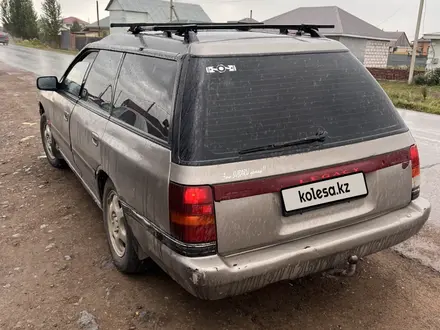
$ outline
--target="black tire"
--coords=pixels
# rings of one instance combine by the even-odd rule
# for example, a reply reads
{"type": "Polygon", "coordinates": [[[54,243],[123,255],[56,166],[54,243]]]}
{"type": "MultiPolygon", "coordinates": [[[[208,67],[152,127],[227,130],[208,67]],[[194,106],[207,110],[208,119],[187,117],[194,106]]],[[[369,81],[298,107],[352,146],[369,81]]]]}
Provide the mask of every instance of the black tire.
{"type": "Polygon", "coordinates": [[[109,227],[110,220],[108,218],[110,206],[109,199],[112,199],[112,196],[116,195],[119,200],[119,198],[116,189],[112,181],[108,179],[104,188],[102,205],[103,207],[103,219],[108,243],[114,264],[119,271],[126,274],[130,274],[143,273],[147,268],[150,259],[141,260],[140,261],[136,252],[137,242],[126,220],[124,225],[126,234],[126,239],[125,250],[123,254],[117,252],[117,248],[114,247],[114,243],[112,242],[111,231],[109,227]]]}
{"type": "MultiPolygon", "coordinates": [[[[54,167],[58,169],[62,169],[68,167],[62,156],[58,150],[56,143],[52,136],[51,132],[50,132],[51,140],[50,145],[51,151],[48,150],[48,146],[46,134],[46,128],[48,127],[47,116],[43,113],[40,118],[40,132],[43,144],[43,146],[48,162],[54,167]]],[[[50,131],[50,125],[48,130],[50,131]]]]}

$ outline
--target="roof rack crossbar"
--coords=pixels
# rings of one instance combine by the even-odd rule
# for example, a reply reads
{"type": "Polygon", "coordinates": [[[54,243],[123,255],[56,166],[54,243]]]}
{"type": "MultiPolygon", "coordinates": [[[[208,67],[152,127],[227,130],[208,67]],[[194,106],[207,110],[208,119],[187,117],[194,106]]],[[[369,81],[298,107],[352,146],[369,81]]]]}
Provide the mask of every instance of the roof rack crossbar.
{"type": "Polygon", "coordinates": [[[186,23],[182,24],[174,23],[112,23],[110,26],[114,28],[119,27],[128,27],[130,32],[134,34],[138,34],[145,31],[164,31],[169,36],[172,31],[177,35],[184,37],[184,41],[188,43],[198,41],[196,34],[200,30],[224,30],[233,29],[241,31],[248,31],[252,29],[262,29],[269,30],[278,29],[280,34],[289,34],[289,30],[293,30],[296,31],[296,35],[301,35],[304,33],[308,33],[311,37],[316,38],[322,37],[319,32],[319,29],[330,29],[334,28],[334,25],[317,25],[311,24],[289,25],[282,25],[258,23],[186,23]]]}

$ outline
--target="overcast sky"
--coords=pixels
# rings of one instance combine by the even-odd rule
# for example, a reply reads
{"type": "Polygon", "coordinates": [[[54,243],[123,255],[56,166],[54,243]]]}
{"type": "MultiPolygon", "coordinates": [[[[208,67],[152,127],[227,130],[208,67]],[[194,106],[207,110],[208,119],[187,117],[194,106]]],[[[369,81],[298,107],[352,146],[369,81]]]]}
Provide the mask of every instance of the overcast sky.
{"type": "MultiPolygon", "coordinates": [[[[249,16],[249,10],[253,10],[253,17],[258,20],[264,20],[302,6],[324,6],[335,5],[382,29],[393,31],[405,31],[411,39],[415,34],[415,27],[420,0],[180,0],[180,2],[188,2],[197,3],[201,5],[213,21],[237,20],[249,16]]],[[[75,16],[86,21],[96,22],[96,0],[59,0],[62,6],[63,16],[75,16]]],[[[440,32],[440,21],[438,17],[440,10],[440,0],[426,0],[426,9],[422,26],[422,32],[440,32]]],[[[99,0],[101,18],[109,15],[104,10],[109,0],[99,0]]],[[[34,0],[37,11],[41,11],[41,0],[34,0]]]]}

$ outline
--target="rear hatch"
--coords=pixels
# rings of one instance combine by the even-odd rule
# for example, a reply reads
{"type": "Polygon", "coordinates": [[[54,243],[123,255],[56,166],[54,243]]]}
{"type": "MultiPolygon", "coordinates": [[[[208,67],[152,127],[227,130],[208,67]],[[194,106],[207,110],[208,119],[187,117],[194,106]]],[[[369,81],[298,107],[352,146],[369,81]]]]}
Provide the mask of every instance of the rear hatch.
{"type": "Polygon", "coordinates": [[[208,185],[212,187],[214,203],[217,245],[219,254],[229,254],[281,243],[313,235],[370,219],[405,206],[410,202],[413,183],[410,162],[410,150],[413,140],[406,126],[382,88],[354,56],[348,52],[290,54],[205,58],[207,57],[189,57],[182,97],[178,142],[173,153],[172,181],[187,186],[208,185]]]}

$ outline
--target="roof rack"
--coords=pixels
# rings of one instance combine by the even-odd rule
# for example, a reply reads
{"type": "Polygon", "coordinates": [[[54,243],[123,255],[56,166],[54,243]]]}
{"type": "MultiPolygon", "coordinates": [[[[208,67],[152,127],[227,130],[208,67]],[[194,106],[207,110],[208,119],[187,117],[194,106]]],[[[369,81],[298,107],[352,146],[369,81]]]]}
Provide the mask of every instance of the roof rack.
{"type": "Polygon", "coordinates": [[[314,25],[310,24],[292,25],[279,25],[259,23],[192,23],[188,24],[168,23],[111,23],[110,27],[127,27],[129,28],[128,32],[135,34],[147,31],[164,31],[166,36],[171,37],[171,32],[173,32],[179,36],[183,36],[185,42],[189,43],[198,41],[197,34],[198,30],[224,30],[233,29],[241,31],[248,31],[252,29],[263,29],[268,30],[275,29],[279,30],[279,33],[287,35],[290,29],[296,31],[296,35],[301,35],[304,33],[310,34],[311,37],[316,38],[322,37],[318,29],[329,29],[334,28],[334,25],[314,25]]]}

